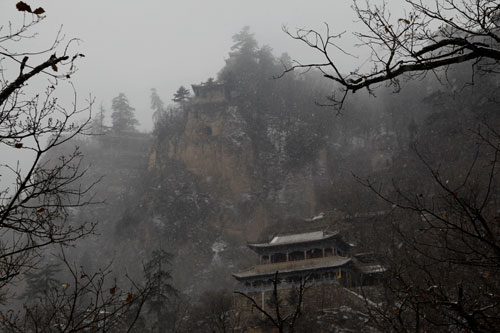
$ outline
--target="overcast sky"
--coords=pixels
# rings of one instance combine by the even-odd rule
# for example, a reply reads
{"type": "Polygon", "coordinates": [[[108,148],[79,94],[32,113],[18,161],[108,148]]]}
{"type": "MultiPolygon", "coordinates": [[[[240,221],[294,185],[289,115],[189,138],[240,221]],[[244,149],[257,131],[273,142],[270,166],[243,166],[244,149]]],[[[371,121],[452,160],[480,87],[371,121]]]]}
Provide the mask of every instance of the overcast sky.
{"type": "MultiPolygon", "coordinates": [[[[53,38],[61,25],[67,38],[77,37],[83,41],[77,49],[87,56],[79,61],[79,72],[74,76],[73,81],[80,95],[85,97],[89,92],[108,109],[108,122],[110,102],[120,92],[124,92],[136,110],[136,114],[141,123],[141,130],[148,130],[152,127],[149,103],[150,88],[156,88],[164,101],[169,102],[176,89],[181,85],[189,86],[215,76],[222,66],[232,43],[232,35],[240,31],[244,25],[249,25],[260,45],[269,44],[277,56],[286,51],[295,59],[306,60],[311,58],[313,54],[309,48],[287,36],[280,27],[287,25],[291,30],[298,27],[305,28],[323,29],[326,21],[334,31],[347,30],[346,41],[349,45],[355,42],[349,35],[355,25],[355,16],[350,8],[351,0],[316,0],[312,1],[288,0],[255,0],[251,1],[225,0],[149,0],[145,1],[91,0],[50,0],[38,1],[24,0],[34,8],[41,6],[45,9],[47,18],[40,27],[37,39],[30,42],[32,46],[48,44],[53,38]]],[[[0,16],[3,26],[10,20],[16,25],[23,16],[14,9],[17,1],[1,0],[0,5],[0,16]]]]}

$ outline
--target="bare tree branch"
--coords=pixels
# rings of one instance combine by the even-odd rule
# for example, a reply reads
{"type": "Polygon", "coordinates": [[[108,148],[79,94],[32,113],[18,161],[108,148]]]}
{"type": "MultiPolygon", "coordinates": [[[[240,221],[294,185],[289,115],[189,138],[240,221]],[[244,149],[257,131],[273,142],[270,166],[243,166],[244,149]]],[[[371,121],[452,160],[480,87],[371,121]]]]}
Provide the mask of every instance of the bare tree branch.
{"type": "Polygon", "coordinates": [[[354,1],[353,9],[368,32],[355,32],[354,34],[360,41],[359,45],[367,48],[371,51],[372,69],[365,72],[355,70],[348,73],[340,68],[335,58],[335,51],[351,55],[335,42],[344,32],[332,35],[327,24],[325,34],[312,30],[299,29],[294,33],[290,33],[288,29],[283,29],[291,38],[301,41],[325,58],[325,62],[304,64],[297,62],[283,71],[282,75],[295,70],[308,70],[314,68],[320,70],[326,78],[335,81],[343,91],[341,100],[334,99],[335,104],[341,107],[347,92],[355,92],[363,88],[371,89],[375,85],[386,82],[399,89],[399,77],[411,78],[421,73],[476,60],[472,65],[483,71],[493,71],[498,67],[500,59],[500,25],[500,7],[490,0],[476,0],[472,6],[465,1],[451,0],[436,0],[432,5],[420,0],[405,0],[408,10],[406,17],[393,18],[384,1],[381,5],[373,5],[366,1],[362,7],[359,1],[354,1]],[[493,60],[486,66],[479,66],[487,60],[493,60]]]}

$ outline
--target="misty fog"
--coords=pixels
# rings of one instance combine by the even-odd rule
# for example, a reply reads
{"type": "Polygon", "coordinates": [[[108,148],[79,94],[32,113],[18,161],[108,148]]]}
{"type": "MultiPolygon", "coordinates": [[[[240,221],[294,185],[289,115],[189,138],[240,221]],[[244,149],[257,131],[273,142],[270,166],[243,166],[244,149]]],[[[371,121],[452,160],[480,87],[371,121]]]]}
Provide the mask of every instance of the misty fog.
{"type": "Polygon", "coordinates": [[[296,1],[235,1],[61,2],[51,1],[5,1],[0,4],[0,327],[5,332],[457,332],[497,332],[500,328],[500,238],[498,181],[500,21],[499,1],[479,0],[471,7],[467,1],[296,1]]]}

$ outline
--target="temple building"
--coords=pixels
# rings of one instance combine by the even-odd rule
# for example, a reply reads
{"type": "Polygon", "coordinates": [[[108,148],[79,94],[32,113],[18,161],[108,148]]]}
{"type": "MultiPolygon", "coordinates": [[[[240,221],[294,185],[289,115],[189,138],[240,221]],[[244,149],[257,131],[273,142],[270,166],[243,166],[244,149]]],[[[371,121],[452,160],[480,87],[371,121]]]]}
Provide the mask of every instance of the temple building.
{"type": "Polygon", "coordinates": [[[336,321],[341,318],[343,327],[347,324],[351,331],[365,331],[368,318],[360,317],[367,302],[377,304],[379,297],[375,283],[383,278],[386,268],[378,262],[376,256],[370,253],[360,253],[356,246],[346,241],[338,231],[329,231],[328,226],[317,226],[307,232],[274,235],[266,242],[248,244],[248,247],[258,255],[255,266],[232,274],[239,282],[230,312],[235,324],[234,332],[274,332],[269,318],[292,318],[299,307],[301,313],[307,313],[307,318],[296,331],[305,331],[314,327],[320,332],[331,332],[340,324],[336,321]],[[257,307],[267,312],[267,317],[257,307]]]}
{"type": "Polygon", "coordinates": [[[339,232],[331,232],[327,230],[320,230],[311,232],[273,236],[269,242],[248,244],[248,247],[259,255],[259,263],[254,267],[232,274],[241,284],[241,290],[247,292],[258,292],[272,289],[274,276],[278,271],[279,289],[286,289],[305,279],[308,285],[339,283],[346,287],[351,287],[372,284],[385,272],[385,268],[377,262],[373,255],[365,253],[356,253],[355,246],[344,241],[339,232]]]}
{"type": "Polygon", "coordinates": [[[214,103],[218,103],[226,101],[228,96],[224,83],[218,82],[210,79],[206,82],[202,82],[200,85],[191,84],[195,97],[195,101],[199,104],[214,103]]]}

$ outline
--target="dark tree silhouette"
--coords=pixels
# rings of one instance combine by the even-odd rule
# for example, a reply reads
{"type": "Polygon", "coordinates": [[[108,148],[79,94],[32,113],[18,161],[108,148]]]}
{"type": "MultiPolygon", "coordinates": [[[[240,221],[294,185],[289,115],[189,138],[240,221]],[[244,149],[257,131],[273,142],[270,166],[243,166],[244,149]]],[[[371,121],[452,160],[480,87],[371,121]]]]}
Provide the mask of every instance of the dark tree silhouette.
{"type": "Polygon", "coordinates": [[[135,131],[136,127],[139,123],[135,117],[134,113],[135,109],[131,107],[127,98],[124,93],[120,93],[117,97],[113,98],[112,103],[112,107],[113,112],[111,116],[113,129],[116,133],[131,132],[135,131]]]}
{"type": "Polygon", "coordinates": [[[22,300],[27,298],[28,302],[32,302],[44,297],[47,292],[52,289],[58,287],[62,284],[58,277],[61,271],[61,266],[57,263],[51,263],[44,265],[41,269],[26,273],[24,278],[26,285],[26,287],[23,293],[20,297],[22,300]]]}
{"type": "Polygon", "coordinates": [[[142,309],[152,290],[152,286],[148,280],[144,285],[139,285],[130,279],[131,285],[126,289],[121,289],[111,277],[109,266],[94,273],[88,272],[69,263],[62,250],[60,260],[62,265],[70,276],[59,281],[53,279],[37,297],[25,303],[23,311],[16,312],[12,310],[0,313],[2,319],[0,323],[3,332],[81,332],[88,331],[111,332],[131,332],[139,317],[142,309]]]}
{"type": "Polygon", "coordinates": [[[161,249],[153,251],[151,258],[144,266],[144,271],[147,281],[151,281],[151,295],[147,301],[147,304],[151,312],[153,312],[155,316],[153,327],[153,331],[163,332],[167,326],[168,318],[167,314],[168,314],[169,299],[175,295],[175,289],[170,285],[171,277],[170,273],[167,269],[167,266],[169,266],[172,255],[161,249]]]}
{"type": "Polygon", "coordinates": [[[231,90],[235,90],[244,95],[251,95],[255,90],[258,60],[257,56],[258,44],[253,34],[248,26],[245,26],[241,31],[233,36],[233,43],[229,57],[226,61],[226,65],[219,74],[219,81],[225,82],[231,90]]]}
{"type": "Polygon", "coordinates": [[[177,103],[182,103],[186,101],[187,101],[190,96],[190,91],[186,88],[184,86],[180,86],[179,88],[174,95],[174,98],[171,100],[177,103]]]}
{"type": "Polygon", "coordinates": [[[272,280],[273,286],[273,290],[270,301],[272,310],[266,310],[259,305],[255,300],[255,299],[243,292],[234,292],[249,300],[254,308],[256,308],[276,330],[281,333],[286,332],[292,333],[295,331],[297,322],[302,314],[302,305],[305,293],[307,289],[307,283],[308,279],[305,277],[293,291],[295,293],[291,299],[294,303],[292,307],[291,311],[285,311],[283,306],[285,301],[279,294],[278,285],[280,283],[278,271],[276,272],[272,280]]]}
{"type": "Polygon", "coordinates": [[[94,228],[94,223],[85,223],[78,225],[72,225],[67,222],[69,208],[82,206],[92,203],[83,197],[93,186],[83,187],[80,183],[86,169],[81,168],[82,156],[77,147],[70,155],[50,160],[44,158],[79,134],[85,134],[90,118],[89,112],[93,101],[82,108],[78,108],[75,91],[73,105],[69,108],[65,108],[57,103],[56,92],[58,84],[49,82],[44,92],[31,96],[22,88],[30,81],[40,76],[47,76],[59,82],[68,78],[75,70],[75,61],[83,54],[67,55],[68,46],[59,57],[55,55],[62,37],[58,36],[49,49],[36,53],[16,49],[17,43],[31,36],[31,30],[44,19],[42,7],[33,11],[28,5],[20,1],[16,7],[24,13],[25,18],[22,25],[17,29],[4,29],[5,35],[0,36],[1,53],[5,60],[0,65],[0,71],[4,72],[4,66],[20,66],[19,74],[12,78],[2,74],[0,81],[0,148],[3,154],[9,155],[22,152],[31,157],[29,164],[22,166],[18,164],[1,165],[1,177],[12,176],[14,180],[12,186],[0,189],[0,226],[3,239],[0,246],[0,290],[14,278],[34,266],[40,250],[54,244],[67,244],[91,233],[94,228]],[[75,125],[76,118],[83,116],[88,117],[79,125],[75,125]],[[49,58],[37,64],[31,64],[41,58],[49,58]]]}
{"type": "Polygon", "coordinates": [[[481,143],[468,168],[456,176],[452,176],[449,169],[442,165],[438,167],[430,159],[417,152],[419,158],[427,170],[431,180],[423,179],[419,180],[428,184],[427,193],[416,192],[398,187],[386,189],[368,180],[362,181],[381,198],[391,204],[398,217],[394,219],[392,238],[386,240],[386,261],[391,270],[391,276],[384,284],[385,306],[367,306],[381,330],[404,332],[412,331],[419,332],[442,330],[448,331],[496,332],[500,326],[500,289],[498,283],[500,276],[500,232],[497,191],[499,184],[498,175],[499,135],[491,130],[476,132],[481,143]]]}
{"type": "Polygon", "coordinates": [[[325,77],[338,83],[342,90],[340,95],[333,94],[330,99],[337,105],[341,105],[349,91],[354,92],[363,88],[371,89],[378,84],[386,82],[399,89],[401,78],[414,78],[434,70],[469,61],[476,71],[491,72],[497,70],[500,57],[500,7],[496,1],[482,0],[473,1],[449,0],[424,1],[420,0],[405,0],[406,6],[405,17],[396,17],[388,10],[386,2],[374,5],[367,1],[360,5],[361,1],[354,1],[353,8],[364,29],[353,34],[361,41],[361,46],[370,49],[372,69],[365,71],[355,70],[348,72],[342,69],[336,59],[338,52],[351,55],[348,51],[342,49],[337,42],[346,32],[331,33],[328,24],[324,34],[314,30],[300,29],[291,33],[285,26],[284,31],[293,38],[302,42],[323,56],[324,62],[305,64],[298,62],[285,67],[285,73],[298,69],[318,68],[325,77]]]}
{"type": "MultiPolygon", "coordinates": [[[[78,240],[93,233],[96,223],[69,221],[72,209],[96,203],[90,193],[95,182],[87,181],[88,187],[82,184],[87,170],[82,165],[82,155],[77,146],[68,155],[58,156],[59,149],[66,150],[76,136],[86,134],[90,126],[92,98],[82,107],[78,107],[76,90],[70,107],[64,107],[55,95],[59,88],[76,70],[76,60],[85,56],[77,52],[70,54],[74,39],[70,40],[64,47],[60,47],[63,38],[59,33],[50,47],[39,52],[25,51],[21,42],[37,36],[34,31],[45,18],[43,8],[33,9],[21,0],[16,6],[23,16],[19,27],[12,23],[0,27],[0,73],[0,149],[3,159],[0,168],[1,183],[13,182],[0,190],[0,288],[1,302],[5,304],[0,315],[0,328],[4,332],[49,331],[81,332],[99,327],[99,331],[108,331],[134,303],[135,311],[140,311],[150,289],[148,281],[142,287],[130,281],[131,288],[108,290],[110,272],[105,270],[93,274],[79,270],[69,264],[64,255],[64,248],[78,240]],[[29,284],[27,291],[38,292],[37,298],[25,303],[23,311],[15,312],[7,291],[7,287],[27,277],[29,284]],[[37,271],[41,266],[41,258],[51,249],[57,249],[59,245],[63,263],[72,278],[59,284],[60,276],[53,276],[55,272],[51,267],[37,271]],[[32,94],[24,88],[30,82],[47,82],[44,90],[32,94]],[[28,163],[9,162],[8,158],[21,153],[30,158],[28,163]],[[37,281],[37,275],[43,279],[37,281]]],[[[124,329],[131,329],[135,320],[124,329]]]]}
{"type": "MultiPolygon", "coordinates": [[[[464,167],[465,161],[456,161],[452,168],[437,164],[436,159],[417,151],[418,158],[426,168],[430,180],[418,179],[418,183],[425,183],[426,192],[399,187],[397,183],[387,189],[369,180],[361,180],[399,214],[392,224],[394,233],[382,243],[387,245],[385,256],[392,275],[382,291],[386,301],[379,304],[366,304],[374,320],[383,331],[406,332],[448,331],[497,332],[500,326],[500,291],[498,283],[500,271],[500,232],[498,220],[498,171],[499,137],[495,125],[489,123],[487,131],[476,131],[478,138],[477,150],[469,165],[464,167]]],[[[331,33],[328,24],[324,35],[314,30],[299,29],[293,33],[283,28],[291,37],[305,44],[323,56],[324,61],[305,64],[294,62],[285,66],[284,74],[296,70],[318,69],[324,77],[335,82],[341,93],[330,97],[332,104],[341,108],[348,93],[364,88],[370,90],[383,82],[399,91],[401,80],[419,78],[432,71],[439,78],[439,70],[449,74],[449,68],[463,69],[460,64],[472,66],[473,79],[481,75],[481,82],[488,82],[490,76],[497,74],[500,57],[500,6],[497,1],[478,0],[474,1],[446,0],[425,1],[417,0],[405,0],[406,13],[403,17],[394,16],[388,9],[388,1],[375,5],[368,2],[354,1],[353,9],[362,25],[363,32],[353,33],[371,53],[370,61],[371,69],[364,71],[357,69],[349,72],[341,68],[336,58],[338,52],[350,55],[336,43],[345,33],[331,33]]],[[[414,122],[410,130],[411,140],[415,141],[416,127],[414,122]]],[[[439,153],[446,154],[449,147],[439,153]]]]}

